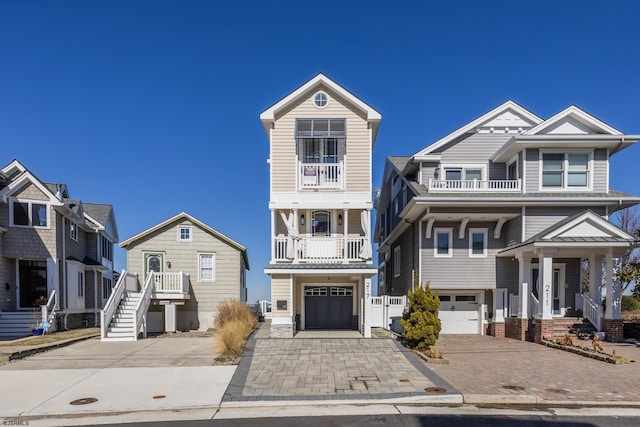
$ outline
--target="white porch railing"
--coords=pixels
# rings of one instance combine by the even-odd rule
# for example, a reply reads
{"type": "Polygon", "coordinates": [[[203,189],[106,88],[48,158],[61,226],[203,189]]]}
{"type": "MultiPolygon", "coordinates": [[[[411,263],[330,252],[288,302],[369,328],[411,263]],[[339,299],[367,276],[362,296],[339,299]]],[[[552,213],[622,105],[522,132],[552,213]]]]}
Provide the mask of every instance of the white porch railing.
{"type": "Polygon", "coordinates": [[[575,303],[574,307],[575,311],[583,311],[583,301],[582,294],[580,293],[576,293],[575,296],[575,303]]]}
{"type": "Polygon", "coordinates": [[[124,294],[125,289],[133,288],[135,283],[137,288],[137,276],[133,274],[129,273],[125,270],[123,270],[104,307],[101,311],[101,338],[106,338],[108,326],[112,319],[124,294]]]}
{"type": "Polygon", "coordinates": [[[451,191],[468,192],[521,192],[521,180],[448,180],[428,179],[428,191],[438,191],[447,192],[451,191]]]}
{"type": "Polygon", "coordinates": [[[508,316],[511,317],[517,317],[518,314],[520,310],[519,303],[519,295],[517,294],[509,294],[509,301],[508,316]]]}
{"type": "Polygon", "coordinates": [[[367,244],[366,240],[364,236],[352,237],[347,237],[345,251],[345,240],[344,236],[302,237],[298,239],[290,239],[285,236],[279,236],[274,239],[274,252],[276,261],[296,261],[310,263],[325,263],[349,261],[362,261],[360,255],[363,245],[367,244]],[[288,246],[290,244],[294,245],[294,251],[288,252],[288,246]],[[293,253],[294,258],[290,258],[293,253]]]}
{"type": "Polygon", "coordinates": [[[598,332],[602,332],[602,308],[601,304],[595,302],[587,295],[583,295],[582,307],[583,311],[583,316],[589,320],[594,326],[598,332]]]}
{"type": "Polygon", "coordinates": [[[299,163],[299,168],[298,173],[299,177],[298,188],[323,189],[342,189],[344,184],[344,167],[342,161],[337,163],[299,163]]]}
{"type": "Polygon", "coordinates": [[[537,297],[532,293],[530,295],[530,317],[537,318],[539,317],[539,301],[537,297]]]}
{"type": "Polygon", "coordinates": [[[153,281],[154,291],[156,294],[161,293],[188,293],[188,287],[189,279],[187,274],[182,272],[163,272],[161,273],[153,272],[153,281]]]}
{"type": "Polygon", "coordinates": [[[394,317],[402,316],[407,304],[407,296],[391,296],[383,295],[385,296],[371,297],[371,327],[382,327],[386,329],[390,329],[391,318],[394,317]]]}
{"type": "Polygon", "coordinates": [[[41,306],[41,323],[49,323],[49,331],[56,331],[55,316],[59,307],[58,298],[56,290],[54,289],[49,296],[47,304],[41,306]]]}
{"type": "Polygon", "coordinates": [[[158,273],[152,272],[147,278],[140,292],[139,298],[133,313],[133,319],[134,325],[133,329],[134,335],[134,340],[137,340],[137,336],[141,328],[145,339],[147,336],[147,331],[146,316],[148,308],[150,304],[155,280],[156,280],[154,276],[158,273]]]}

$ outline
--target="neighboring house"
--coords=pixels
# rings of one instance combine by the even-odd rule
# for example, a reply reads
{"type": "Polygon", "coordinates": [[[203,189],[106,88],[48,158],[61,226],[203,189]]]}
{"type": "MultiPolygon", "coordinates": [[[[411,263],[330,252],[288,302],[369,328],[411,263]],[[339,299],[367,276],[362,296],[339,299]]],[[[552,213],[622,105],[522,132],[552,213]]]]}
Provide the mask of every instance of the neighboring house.
{"type": "Polygon", "coordinates": [[[539,341],[543,336],[553,335],[553,325],[561,322],[561,317],[584,316],[600,331],[604,330],[609,341],[622,340],[622,324],[620,312],[620,284],[613,280],[613,260],[635,243],[633,238],[608,220],[614,212],[639,203],[640,198],[612,190],[609,185],[609,158],[638,141],[640,136],[624,134],[578,108],[572,106],[545,120],[513,102],[509,101],[411,156],[387,158],[381,189],[376,200],[377,216],[375,238],[379,245],[379,286],[382,294],[403,295],[414,286],[414,277],[422,284],[427,282],[439,293],[442,334],[461,333],[486,334],[539,341]],[[607,303],[604,318],[601,303],[601,284],[605,281],[607,303]],[[589,270],[589,292],[581,294],[581,282],[589,270]],[[584,260],[589,260],[589,266],[583,270],[584,260]]]}
{"type": "Polygon", "coordinates": [[[298,329],[359,329],[364,336],[370,336],[370,327],[362,308],[370,303],[371,279],[378,271],[372,263],[370,230],[372,205],[371,156],[381,118],[381,114],[323,74],[319,74],[261,113],[260,117],[269,140],[271,236],[271,260],[265,271],[271,278],[272,312],[272,337],[292,337],[298,329]]]}
{"type": "MultiPolygon", "coordinates": [[[[130,290],[135,291],[153,276],[150,284],[148,311],[146,315],[147,332],[205,330],[213,328],[218,304],[226,300],[235,299],[247,302],[246,273],[249,267],[246,248],[195,218],[183,212],[124,241],[119,245],[127,250],[127,272],[123,277],[134,275],[140,280],[130,285],[130,290]]],[[[127,330],[126,339],[133,339],[132,332],[127,330]]],[[[121,299],[126,299],[126,291],[121,299]]]]}
{"type": "Polygon", "coordinates": [[[99,319],[98,312],[108,297],[113,281],[113,246],[119,239],[112,205],[87,203],[70,198],[66,184],[43,182],[18,161],[14,160],[0,171],[0,311],[0,335],[24,335],[29,333],[28,324],[40,323],[30,316],[34,309],[40,310],[39,303],[46,299],[48,304],[45,320],[49,320],[53,327],[72,328],[82,326],[97,326],[99,319]]]}

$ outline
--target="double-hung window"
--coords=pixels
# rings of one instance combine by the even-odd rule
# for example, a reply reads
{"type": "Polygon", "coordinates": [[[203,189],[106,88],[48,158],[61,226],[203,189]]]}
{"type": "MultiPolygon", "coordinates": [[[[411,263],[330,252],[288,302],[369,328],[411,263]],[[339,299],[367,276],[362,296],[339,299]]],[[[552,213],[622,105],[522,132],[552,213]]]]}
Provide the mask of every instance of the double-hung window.
{"type": "Polygon", "coordinates": [[[21,227],[48,227],[49,221],[48,205],[45,203],[33,201],[26,201],[14,199],[10,204],[10,209],[11,225],[21,227]]]}
{"type": "Polygon", "coordinates": [[[586,153],[541,153],[542,167],[542,173],[541,180],[543,188],[588,188],[590,179],[589,175],[590,171],[590,154],[586,153]]]}
{"type": "Polygon", "coordinates": [[[393,267],[394,277],[399,277],[401,272],[401,248],[402,247],[398,246],[394,248],[393,257],[394,255],[393,262],[393,267]]]}
{"type": "Polygon", "coordinates": [[[469,257],[487,257],[487,229],[475,229],[471,228],[473,229],[469,229],[469,257]]]}
{"type": "Polygon", "coordinates": [[[199,282],[215,282],[215,253],[199,253],[199,282]]]}
{"type": "Polygon", "coordinates": [[[452,228],[436,228],[434,238],[434,257],[452,257],[452,245],[453,241],[452,236],[452,228]]]}

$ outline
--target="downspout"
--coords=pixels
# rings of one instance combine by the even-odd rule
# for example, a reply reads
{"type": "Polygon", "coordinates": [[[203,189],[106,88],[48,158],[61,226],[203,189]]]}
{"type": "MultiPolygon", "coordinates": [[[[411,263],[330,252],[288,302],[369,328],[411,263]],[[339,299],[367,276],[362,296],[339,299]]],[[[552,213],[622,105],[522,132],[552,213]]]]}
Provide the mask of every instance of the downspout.
{"type": "Polygon", "coordinates": [[[97,274],[98,270],[94,268],[94,275],[93,273],[94,279],[94,327],[98,327],[98,309],[97,307],[98,303],[97,288],[98,290],[97,278],[97,274]]]}
{"type": "Polygon", "coordinates": [[[68,287],[67,283],[66,260],[66,240],[65,221],[65,217],[63,214],[62,219],[62,269],[64,296],[64,306],[63,329],[66,330],[68,329],[67,324],[68,326],[68,287]]]}

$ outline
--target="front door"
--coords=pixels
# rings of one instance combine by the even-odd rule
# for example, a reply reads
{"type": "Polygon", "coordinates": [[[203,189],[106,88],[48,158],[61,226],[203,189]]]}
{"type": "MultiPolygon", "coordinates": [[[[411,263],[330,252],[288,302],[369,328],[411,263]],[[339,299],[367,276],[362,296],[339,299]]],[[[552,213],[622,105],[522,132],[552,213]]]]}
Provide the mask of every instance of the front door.
{"type": "Polygon", "coordinates": [[[20,288],[19,295],[19,304],[20,308],[33,308],[37,306],[39,298],[47,298],[47,265],[46,261],[41,261],[19,260],[19,284],[20,288]]]}
{"type": "Polygon", "coordinates": [[[160,253],[145,253],[144,263],[145,265],[145,282],[150,272],[154,272],[161,273],[163,272],[164,260],[164,254],[160,253]]]}

